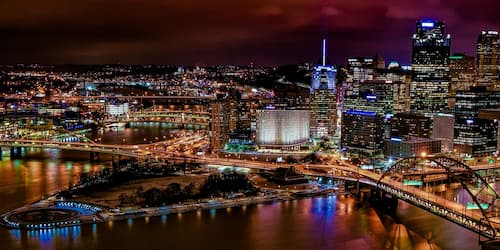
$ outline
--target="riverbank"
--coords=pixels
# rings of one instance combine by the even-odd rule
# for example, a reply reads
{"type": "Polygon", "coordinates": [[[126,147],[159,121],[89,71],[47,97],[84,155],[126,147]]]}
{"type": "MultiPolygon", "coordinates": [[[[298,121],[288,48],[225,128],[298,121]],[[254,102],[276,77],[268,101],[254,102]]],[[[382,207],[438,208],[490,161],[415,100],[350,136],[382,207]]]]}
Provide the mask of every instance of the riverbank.
{"type": "Polygon", "coordinates": [[[146,217],[191,212],[202,210],[218,209],[236,207],[273,202],[293,200],[296,197],[289,195],[280,195],[271,194],[259,196],[230,199],[218,199],[204,200],[199,202],[195,202],[158,207],[142,208],[126,210],[113,209],[108,213],[109,217],[109,220],[120,220],[132,218],[146,217]]]}
{"type": "Polygon", "coordinates": [[[166,177],[151,179],[145,179],[130,181],[108,190],[99,191],[69,199],[56,198],[58,193],[34,203],[15,209],[0,216],[0,224],[9,228],[33,230],[62,227],[75,226],[92,223],[96,223],[142,217],[158,216],[171,214],[191,212],[203,210],[218,209],[281,201],[293,200],[302,197],[318,196],[338,191],[330,188],[320,188],[316,185],[306,184],[299,186],[294,186],[290,191],[288,187],[272,188],[268,185],[254,196],[243,197],[239,195],[223,198],[205,198],[187,201],[169,205],[145,207],[134,204],[123,206],[120,201],[120,196],[136,193],[138,189],[164,188],[176,182],[182,187],[193,183],[201,183],[207,177],[203,175],[191,175],[187,176],[166,177]]]}

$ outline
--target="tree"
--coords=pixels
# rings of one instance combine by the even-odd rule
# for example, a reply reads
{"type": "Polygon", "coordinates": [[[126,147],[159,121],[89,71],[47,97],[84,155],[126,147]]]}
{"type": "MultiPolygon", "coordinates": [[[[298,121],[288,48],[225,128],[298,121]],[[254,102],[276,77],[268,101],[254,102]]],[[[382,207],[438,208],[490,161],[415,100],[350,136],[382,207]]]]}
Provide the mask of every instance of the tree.
{"type": "Polygon", "coordinates": [[[193,198],[193,197],[195,194],[195,188],[196,188],[194,184],[192,183],[190,183],[190,184],[184,187],[183,192],[184,197],[188,199],[193,198]]]}
{"type": "Polygon", "coordinates": [[[157,206],[161,204],[162,202],[162,191],[157,188],[153,188],[148,190],[143,194],[145,201],[146,204],[152,206],[157,206]]]}

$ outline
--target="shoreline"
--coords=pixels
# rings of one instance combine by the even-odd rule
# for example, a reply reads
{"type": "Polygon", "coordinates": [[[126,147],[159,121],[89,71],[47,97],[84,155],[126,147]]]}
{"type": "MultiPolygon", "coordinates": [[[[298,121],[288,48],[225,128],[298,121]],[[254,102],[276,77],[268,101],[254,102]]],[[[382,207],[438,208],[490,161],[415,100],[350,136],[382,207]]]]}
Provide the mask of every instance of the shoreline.
{"type": "Polygon", "coordinates": [[[198,202],[187,204],[179,204],[159,207],[141,208],[131,210],[117,213],[110,213],[108,221],[116,221],[133,218],[154,217],[159,216],[180,213],[185,213],[206,210],[227,208],[234,207],[241,207],[249,205],[261,204],[273,202],[289,201],[297,199],[297,197],[288,195],[284,196],[270,195],[259,196],[231,199],[218,199],[205,202],[198,202]]]}
{"type": "Polygon", "coordinates": [[[55,200],[54,196],[29,204],[23,206],[0,215],[0,226],[15,230],[42,230],[69,227],[80,226],[86,224],[92,224],[131,219],[150,217],[156,217],[164,215],[193,212],[197,211],[235,207],[241,207],[249,205],[262,204],[274,202],[289,201],[309,197],[315,197],[327,195],[339,195],[344,194],[339,192],[312,192],[308,195],[304,196],[288,192],[284,193],[275,192],[277,193],[256,196],[230,199],[219,198],[206,200],[198,202],[191,202],[158,207],[145,207],[130,209],[125,211],[119,208],[107,208],[95,203],[70,200],[55,200]],[[32,222],[26,221],[13,221],[12,218],[19,214],[32,211],[37,212],[54,209],[67,210],[77,209],[78,215],[65,220],[32,222]],[[81,209],[88,209],[92,213],[86,212],[82,213],[81,209]]]}

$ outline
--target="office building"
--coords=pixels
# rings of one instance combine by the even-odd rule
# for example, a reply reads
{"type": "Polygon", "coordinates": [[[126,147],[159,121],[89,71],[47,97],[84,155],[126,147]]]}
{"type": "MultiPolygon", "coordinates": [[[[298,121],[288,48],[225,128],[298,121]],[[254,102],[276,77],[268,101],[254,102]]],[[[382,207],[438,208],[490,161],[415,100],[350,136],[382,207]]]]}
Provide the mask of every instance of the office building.
{"type": "Polygon", "coordinates": [[[442,148],[441,145],[441,141],[439,140],[427,138],[409,137],[407,138],[393,138],[385,141],[385,145],[384,154],[388,157],[402,158],[409,157],[434,154],[440,153],[442,148]]]}
{"type": "Polygon", "coordinates": [[[349,152],[362,154],[368,156],[380,153],[382,152],[384,143],[384,117],[376,112],[370,112],[355,110],[348,110],[343,113],[343,120],[341,138],[341,147],[349,152]]]}
{"type": "Polygon", "coordinates": [[[229,140],[229,132],[228,134],[229,126],[229,114],[228,110],[224,106],[226,96],[221,94],[217,94],[217,99],[211,103],[211,120],[210,129],[211,127],[210,134],[210,147],[213,152],[219,152],[229,140]]]}
{"type": "Polygon", "coordinates": [[[105,111],[110,115],[114,116],[123,115],[129,112],[129,104],[127,103],[112,103],[114,104],[109,103],[105,105],[105,111]]]}
{"type": "Polygon", "coordinates": [[[323,39],[323,45],[322,64],[314,67],[312,75],[311,96],[311,119],[310,123],[311,127],[311,137],[315,139],[323,139],[330,140],[335,134],[337,126],[337,107],[336,86],[335,84],[337,72],[334,66],[326,64],[326,41],[323,39]]]}
{"type": "Polygon", "coordinates": [[[411,98],[410,105],[411,112],[421,112],[430,115],[441,112],[446,112],[448,109],[448,96],[450,76],[449,67],[450,46],[451,36],[445,34],[445,25],[443,21],[425,20],[419,20],[416,26],[416,32],[413,36],[412,59],[412,68],[413,72],[410,93],[411,98]]]}
{"type": "Polygon", "coordinates": [[[474,87],[469,91],[458,91],[456,96],[455,113],[454,138],[454,150],[461,153],[467,154],[471,156],[487,156],[497,150],[498,130],[498,125],[496,121],[483,119],[479,118],[479,110],[484,109],[491,109],[500,107],[500,91],[491,91],[483,87],[474,87]]]}
{"type": "Polygon", "coordinates": [[[482,31],[478,37],[477,46],[477,68],[478,82],[479,86],[493,87],[496,89],[500,89],[498,85],[499,67],[499,62],[500,44],[499,33],[496,31],[482,31]]]}
{"type": "Polygon", "coordinates": [[[467,90],[475,84],[476,80],[475,60],[474,57],[468,56],[464,54],[458,53],[453,55],[449,57],[450,75],[449,97],[448,101],[449,109],[453,110],[455,103],[455,96],[457,90],[467,90]]]}
{"type": "Polygon", "coordinates": [[[453,150],[454,131],[455,117],[453,114],[437,113],[432,118],[432,132],[431,139],[437,139],[441,141],[442,148],[442,152],[452,152],[453,150]]]}
{"type": "Polygon", "coordinates": [[[409,137],[430,138],[432,133],[432,119],[423,115],[418,113],[405,112],[403,113],[397,113],[392,117],[391,122],[391,138],[404,138],[409,137]]]}
{"type": "Polygon", "coordinates": [[[352,109],[355,110],[357,109],[357,103],[360,96],[360,86],[362,82],[369,81],[374,79],[374,58],[355,57],[353,58],[349,58],[347,62],[347,71],[346,84],[344,92],[343,101],[343,108],[346,110],[352,109]]]}

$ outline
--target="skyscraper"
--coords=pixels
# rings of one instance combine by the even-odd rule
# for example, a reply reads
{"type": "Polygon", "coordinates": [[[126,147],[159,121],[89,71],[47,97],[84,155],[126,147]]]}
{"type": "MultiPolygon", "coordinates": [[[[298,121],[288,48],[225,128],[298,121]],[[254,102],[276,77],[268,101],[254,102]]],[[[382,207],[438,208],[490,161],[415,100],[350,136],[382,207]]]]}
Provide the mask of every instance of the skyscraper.
{"type": "Polygon", "coordinates": [[[413,71],[412,80],[410,91],[410,109],[414,112],[420,112],[431,115],[435,113],[447,111],[448,101],[448,94],[450,77],[449,73],[450,35],[445,35],[444,22],[432,20],[419,20],[416,26],[416,32],[413,36],[412,59],[412,67],[413,71]]]}
{"type": "Polygon", "coordinates": [[[352,153],[360,153],[364,155],[372,155],[380,153],[383,149],[384,137],[384,117],[376,112],[369,112],[357,110],[348,110],[343,112],[343,121],[341,143],[342,148],[352,153]]]}
{"type": "Polygon", "coordinates": [[[228,119],[227,112],[225,112],[223,104],[224,102],[224,95],[218,95],[216,100],[211,103],[211,121],[210,140],[210,145],[212,152],[216,152],[220,151],[223,146],[229,139],[227,131],[228,131],[228,119]]]}
{"type": "Polygon", "coordinates": [[[475,66],[474,57],[468,56],[464,54],[455,54],[449,57],[450,75],[449,98],[449,108],[453,110],[455,103],[455,99],[456,91],[460,90],[464,91],[469,89],[475,82],[475,66]]]}
{"type": "Polygon", "coordinates": [[[314,67],[312,75],[311,95],[312,99],[311,104],[311,137],[317,139],[329,139],[334,137],[337,126],[336,87],[335,83],[337,71],[334,66],[326,64],[326,40],[323,40],[322,53],[322,63],[314,67]]]}
{"type": "Polygon", "coordinates": [[[348,61],[346,85],[343,104],[344,110],[353,109],[353,110],[357,109],[357,103],[360,96],[360,86],[363,81],[373,80],[374,76],[374,58],[354,57],[356,58],[349,58],[348,61]]]}
{"type": "Polygon", "coordinates": [[[454,147],[456,151],[474,156],[479,156],[488,155],[497,150],[497,141],[498,125],[496,121],[478,118],[480,109],[491,109],[500,107],[500,91],[495,91],[487,90],[485,86],[481,87],[474,87],[467,91],[457,91],[456,97],[455,112],[454,135],[454,147]]]}
{"type": "Polygon", "coordinates": [[[480,86],[485,86],[499,88],[498,83],[498,74],[499,72],[498,67],[499,60],[500,44],[499,33],[496,31],[482,31],[478,38],[477,45],[477,56],[478,82],[480,86]]]}

